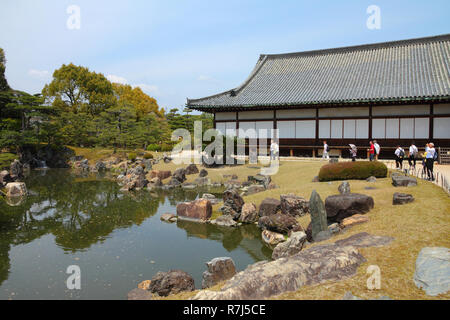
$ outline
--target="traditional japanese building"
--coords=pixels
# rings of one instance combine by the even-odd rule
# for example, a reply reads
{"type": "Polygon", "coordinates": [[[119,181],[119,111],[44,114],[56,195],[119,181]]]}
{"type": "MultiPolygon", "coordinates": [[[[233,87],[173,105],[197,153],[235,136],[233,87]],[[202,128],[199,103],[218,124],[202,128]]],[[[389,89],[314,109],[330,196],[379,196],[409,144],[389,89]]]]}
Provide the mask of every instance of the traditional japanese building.
{"type": "Polygon", "coordinates": [[[413,140],[419,148],[432,140],[436,146],[450,147],[450,34],[438,36],[364,45],[284,54],[261,54],[250,76],[238,87],[218,94],[198,99],[187,99],[187,107],[204,112],[213,113],[215,128],[225,134],[236,135],[239,129],[254,129],[258,132],[268,131],[266,137],[270,137],[271,129],[278,129],[281,154],[300,155],[319,155],[325,139],[335,153],[346,155],[349,142],[357,145],[363,156],[370,140],[376,139],[382,147],[382,155],[389,156],[397,144],[407,148],[413,140]]]}

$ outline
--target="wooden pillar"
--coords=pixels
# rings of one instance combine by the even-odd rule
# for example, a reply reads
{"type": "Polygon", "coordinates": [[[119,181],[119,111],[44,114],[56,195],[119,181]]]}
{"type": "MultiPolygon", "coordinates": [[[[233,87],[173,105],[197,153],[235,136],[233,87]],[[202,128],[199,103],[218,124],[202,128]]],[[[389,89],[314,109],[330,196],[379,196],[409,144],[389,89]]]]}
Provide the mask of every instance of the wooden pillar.
{"type": "Polygon", "coordinates": [[[238,133],[239,127],[239,123],[238,112],[235,112],[236,122],[236,134],[238,133]]]}
{"type": "Polygon", "coordinates": [[[216,114],[215,112],[214,112],[213,116],[214,114],[213,121],[213,126],[215,130],[216,128],[216,114]]]}
{"type": "Polygon", "coordinates": [[[429,140],[432,140],[433,138],[434,132],[434,105],[432,104],[430,104],[430,109],[429,126],[429,140]]]}
{"type": "Polygon", "coordinates": [[[316,108],[316,112],[315,119],[316,123],[315,130],[315,135],[316,145],[319,145],[319,110],[320,109],[316,108]]]}
{"type": "MultiPolygon", "coordinates": [[[[372,105],[369,105],[369,132],[368,137],[369,135],[369,140],[372,140],[373,139],[372,134],[372,105]]],[[[355,125],[355,129],[356,131],[356,127],[355,125]]]]}

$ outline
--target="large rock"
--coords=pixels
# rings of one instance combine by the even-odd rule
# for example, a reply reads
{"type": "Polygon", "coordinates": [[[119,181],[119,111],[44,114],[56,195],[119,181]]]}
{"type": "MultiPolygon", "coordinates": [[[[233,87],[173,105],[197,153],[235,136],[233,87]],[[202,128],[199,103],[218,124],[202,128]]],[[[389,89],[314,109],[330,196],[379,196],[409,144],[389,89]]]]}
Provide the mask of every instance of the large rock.
{"type": "Polygon", "coordinates": [[[13,182],[13,180],[11,176],[7,170],[4,170],[0,172],[0,186],[1,188],[4,184],[5,185],[10,182],[13,182]]]}
{"type": "Polygon", "coordinates": [[[172,171],[152,170],[150,173],[150,179],[156,177],[157,177],[161,180],[162,180],[166,179],[172,175],[171,172],[172,171]]]}
{"type": "Polygon", "coordinates": [[[220,202],[219,199],[216,198],[215,195],[207,193],[204,193],[201,198],[202,198],[206,199],[210,201],[212,205],[216,204],[220,202]]]}
{"type": "Polygon", "coordinates": [[[195,291],[194,279],[187,273],[181,270],[171,270],[167,272],[158,272],[151,280],[149,291],[157,294],[160,296],[167,296],[172,294],[176,294],[185,291],[195,291]]]}
{"type": "Polygon", "coordinates": [[[270,215],[275,214],[281,211],[281,203],[279,200],[272,198],[265,198],[261,203],[259,207],[259,216],[261,217],[270,215]]]}
{"type": "Polygon", "coordinates": [[[161,181],[158,177],[155,177],[151,179],[150,180],[148,183],[147,188],[154,188],[162,186],[162,182],[161,181]]]}
{"type": "Polygon", "coordinates": [[[267,189],[262,185],[258,185],[254,184],[256,185],[251,185],[247,187],[247,189],[245,193],[245,195],[250,195],[265,191],[267,189]]]}
{"type": "Polygon", "coordinates": [[[355,214],[361,214],[366,213],[371,210],[374,206],[374,201],[372,197],[366,195],[354,193],[349,194],[333,195],[326,198],[325,203],[325,207],[327,214],[328,220],[335,222],[339,222],[345,218],[355,214]]]}
{"type": "Polygon", "coordinates": [[[153,298],[153,294],[147,290],[142,289],[138,288],[135,288],[128,293],[127,298],[129,300],[152,300],[153,298]]]}
{"type": "Polygon", "coordinates": [[[413,278],[416,286],[425,290],[426,294],[430,296],[434,296],[448,292],[450,289],[450,249],[443,247],[425,247],[420,252],[416,261],[414,277],[413,278]]]}
{"type": "Polygon", "coordinates": [[[9,197],[22,197],[27,195],[28,194],[26,186],[24,182],[11,182],[6,184],[6,196],[9,197]]]}
{"type": "Polygon", "coordinates": [[[309,209],[311,217],[311,221],[310,225],[311,231],[311,235],[308,240],[313,240],[319,232],[323,231],[328,230],[327,223],[327,215],[325,209],[324,204],[319,195],[315,190],[313,190],[309,201],[309,209]]]}
{"type": "Polygon", "coordinates": [[[261,229],[265,229],[276,232],[281,233],[287,234],[290,232],[302,231],[302,228],[298,222],[295,218],[289,215],[281,214],[272,214],[272,215],[260,217],[258,221],[258,225],[261,229]]]}
{"type": "Polygon", "coordinates": [[[98,161],[95,165],[95,171],[100,172],[106,171],[107,170],[106,165],[103,161],[98,161]]]}
{"type": "Polygon", "coordinates": [[[351,193],[350,189],[350,185],[348,181],[344,181],[339,185],[338,190],[340,194],[347,194],[351,193]]]}
{"type": "Polygon", "coordinates": [[[210,184],[211,182],[209,178],[205,177],[198,177],[194,180],[194,184],[196,184],[198,186],[206,186],[210,184]]]}
{"type": "Polygon", "coordinates": [[[302,197],[292,194],[285,194],[280,196],[281,208],[281,212],[284,214],[288,214],[294,216],[302,216],[309,212],[309,205],[307,200],[302,197]]]}
{"type": "Polygon", "coordinates": [[[188,175],[199,173],[198,167],[197,167],[195,163],[194,165],[193,163],[187,166],[185,170],[185,174],[188,175]]]}
{"type": "Polygon", "coordinates": [[[228,207],[233,211],[235,212],[231,214],[234,215],[234,213],[241,213],[242,206],[244,205],[244,201],[237,190],[235,189],[227,189],[223,194],[223,198],[224,206],[228,207]]]}
{"type": "Polygon", "coordinates": [[[255,204],[251,203],[246,203],[242,206],[241,213],[239,218],[239,222],[240,221],[244,223],[253,223],[257,221],[259,217],[258,214],[255,204]]]}
{"type": "Polygon", "coordinates": [[[414,201],[414,197],[410,194],[400,193],[398,193],[397,192],[393,194],[393,205],[400,205],[412,202],[414,201]]]}
{"type": "Polygon", "coordinates": [[[206,177],[208,175],[208,171],[205,169],[201,169],[199,175],[199,177],[206,177]]]}
{"type": "Polygon", "coordinates": [[[261,236],[263,241],[269,245],[274,246],[275,246],[284,241],[286,241],[285,237],[282,234],[268,230],[263,230],[261,236]]]}
{"type": "Polygon", "coordinates": [[[392,175],[392,182],[393,186],[398,187],[406,187],[417,186],[417,182],[416,178],[411,177],[407,176],[399,175],[392,175]]]}
{"type": "Polygon", "coordinates": [[[11,163],[10,168],[10,176],[11,176],[13,180],[22,179],[23,177],[23,166],[21,162],[18,160],[16,159],[11,163]]]}
{"type": "Polygon", "coordinates": [[[272,259],[275,260],[282,257],[286,257],[291,256],[298,253],[302,250],[307,237],[305,232],[301,231],[293,232],[287,241],[281,243],[276,246],[273,251],[272,255],[272,259]]]}
{"type": "Polygon", "coordinates": [[[297,291],[302,287],[308,285],[313,285],[327,281],[337,281],[351,277],[356,274],[357,268],[366,261],[356,248],[351,246],[347,246],[343,247],[332,244],[320,245],[312,247],[292,256],[280,258],[270,262],[266,261],[262,261],[249,266],[244,271],[237,273],[234,277],[227,281],[223,287],[218,291],[202,290],[193,298],[199,300],[240,300],[245,299],[249,300],[264,299],[290,291],[297,291]]]}
{"type": "Polygon", "coordinates": [[[258,175],[260,174],[253,176],[248,176],[248,181],[249,181],[256,184],[260,184],[264,186],[267,189],[271,181],[271,177],[267,175],[258,175]]]}
{"type": "Polygon", "coordinates": [[[364,223],[369,221],[369,219],[367,216],[359,214],[356,214],[354,215],[343,219],[340,223],[341,228],[344,228],[359,224],[364,223]]]}
{"type": "Polygon", "coordinates": [[[234,276],[236,274],[236,270],[235,265],[232,259],[228,257],[218,257],[220,258],[215,258],[210,261],[206,263],[207,269],[203,274],[202,281],[202,288],[208,288],[217,284],[222,281],[227,280],[234,276]]]}
{"type": "Polygon", "coordinates": [[[175,179],[181,182],[182,183],[186,181],[186,169],[182,168],[179,168],[175,170],[172,176],[172,179],[175,179]]]}
{"type": "Polygon", "coordinates": [[[341,240],[336,241],[335,244],[339,246],[343,246],[366,247],[379,247],[384,246],[395,240],[391,237],[385,236],[379,236],[371,235],[365,232],[362,232],[341,240]]]}
{"type": "Polygon", "coordinates": [[[222,215],[215,219],[210,221],[211,224],[226,227],[233,227],[237,226],[237,222],[235,221],[231,215],[222,215]]]}
{"type": "Polygon", "coordinates": [[[206,199],[199,199],[191,202],[187,202],[179,203],[176,208],[177,212],[177,216],[182,218],[199,219],[204,221],[210,218],[212,214],[212,206],[210,201],[206,199]]]}

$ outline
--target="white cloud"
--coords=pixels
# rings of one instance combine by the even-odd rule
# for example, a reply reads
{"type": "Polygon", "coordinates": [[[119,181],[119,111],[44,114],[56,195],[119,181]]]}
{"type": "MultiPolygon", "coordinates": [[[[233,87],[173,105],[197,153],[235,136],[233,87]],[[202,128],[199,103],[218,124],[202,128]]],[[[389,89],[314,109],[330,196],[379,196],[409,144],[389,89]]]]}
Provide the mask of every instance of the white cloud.
{"type": "Polygon", "coordinates": [[[159,93],[159,89],[158,86],[154,85],[142,84],[139,84],[135,85],[131,85],[134,87],[140,87],[144,92],[153,94],[157,94],[159,93]]]}
{"type": "Polygon", "coordinates": [[[49,76],[49,72],[46,70],[42,70],[30,69],[28,72],[29,75],[35,78],[45,78],[49,76]]]}
{"type": "Polygon", "coordinates": [[[106,77],[110,82],[114,83],[127,84],[128,82],[125,78],[115,75],[107,75],[107,77],[106,77]]]}

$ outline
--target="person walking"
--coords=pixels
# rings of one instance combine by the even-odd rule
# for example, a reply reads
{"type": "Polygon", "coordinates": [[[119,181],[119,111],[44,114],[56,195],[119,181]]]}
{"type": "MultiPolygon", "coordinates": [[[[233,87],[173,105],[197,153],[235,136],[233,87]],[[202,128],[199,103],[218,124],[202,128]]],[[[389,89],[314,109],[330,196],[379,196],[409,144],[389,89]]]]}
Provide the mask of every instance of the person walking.
{"type": "Polygon", "coordinates": [[[369,152],[369,160],[372,161],[374,160],[375,154],[375,147],[373,142],[371,141],[368,143],[370,144],[370,148],[366,150],[369,152]]]}
{"type": "Polygon", "coordinates": [[[381,148],[379,144],[378,145],[377,140],[374,140],[375,156],[375,160],[379,161],[378,160],[381,148]]]}
{"type": "Polygon", "coordinates": [[[429,143],[428,145],[428,149],[426,152],[426,165],[428,180],[433,181],[435,180],[434,177],[433,171],[434,163],[437,159],[437,154],[433,143],[429,143]]]}
{"type": "Polygon", "coordinates": [[[355,162],[356,161],[357,151],[357,147],[353,144],[349,144],[349,145],[351,148],[349,150],[352,160],[352,162],[355,162]]]}
{"type": "Polygon", "coordinates": [[[279,145],[273,140],[271,140],[270,150],[271,156],[271,160],[277,160],[275,159],[279,157],[279,145]]]}
{"type": "Polygon", "coordinates": [[[395,154],[396,168],[398,169],[402,169],[402,165],[403,159],[405,155],[404,149],[403,149],[399,146],[397,146],[397,148],[394,153],[395,154]]]}
{"type": "Polygon", "coordinates": [[[327,145],[327,141],[324,140],[323,143],[323,152],[322,159],[329,159],[329,149],[330,151],[328,144],[327,145]]]}
{"type": "Polygon", "coordinates": [[[411,169],[411,166],[414,170],[416,167],[416,159],[418,155],[418,148],[416,147],[414,142],[412,142],[409,148],[409,153],[408,162],[411,169]]]}

